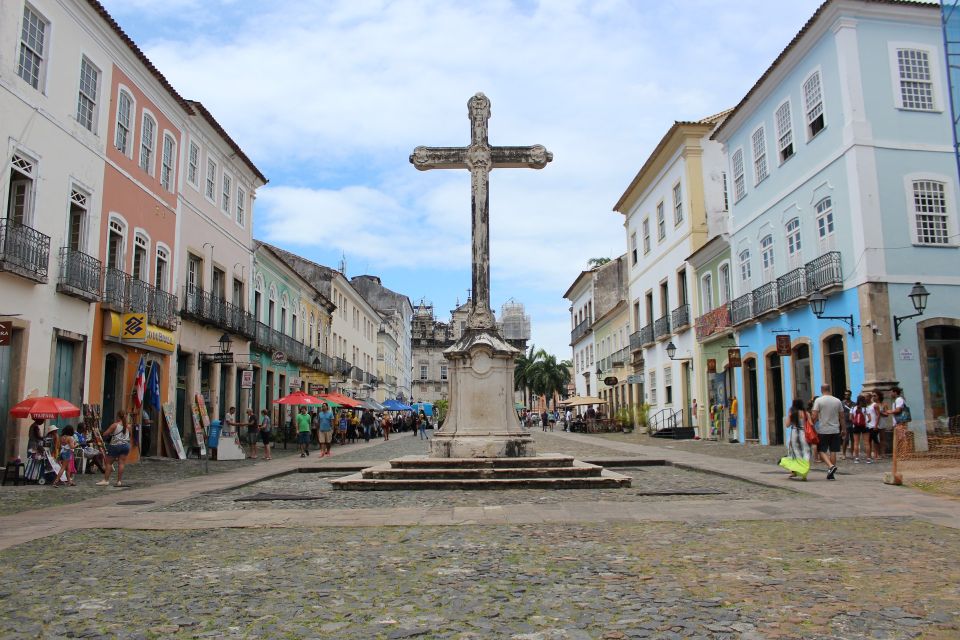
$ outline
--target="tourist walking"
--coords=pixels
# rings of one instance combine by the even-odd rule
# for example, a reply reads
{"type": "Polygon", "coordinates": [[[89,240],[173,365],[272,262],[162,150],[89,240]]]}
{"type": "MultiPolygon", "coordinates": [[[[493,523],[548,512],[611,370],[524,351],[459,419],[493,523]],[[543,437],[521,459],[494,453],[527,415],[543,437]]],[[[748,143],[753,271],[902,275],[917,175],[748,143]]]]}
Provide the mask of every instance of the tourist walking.
{"type": "Polygon", "coordinates": [[[388,441],[391,427],[391,419],[389,414],[385,414],[383,418],[382,423],[383,437],[384,441],[388,441]]]}
{"type": "Polygon", "coordinates": [[[122,480],[127,455],[130,451],[130,427],[127,421],[127,413],[121,410],[117,413],[116,421],[109,426],[102,436],[108,443],[106,449],[104,479],[96,483],[99,486],[109,486],[114,460],[117,464],[117,478],[116,487],[123,487],[122,480]]]}
{"type": "Polygon", "coordinates": [[[249,445],[249,451],[248,458],[253,459],[258,459],[258,444],[260,440],[259,431],[256,415],[251,407],[246,410],[246,436],[245,444],[249,445]]]}
{"type": "Polygon", "coordinates": [[[818,423],[817,430],[819,436],[818,453],[821,460],[828,465],[827,480],[834,480],[837,471],[836,460],[841,448],[841,429],[845,428],[842,402],[831,393],[829,384],[822,384],[821,389],[821,395],[815,400],[812,410],[812,419],[818,423]]]}
{"type": "Polygon", "coordinates": [[[573,417],[572,410],[568,408],[565,412],[564,427],[564,431],[569,431],[572,421],[573,417]]]}
{"type": "Polygon", "coordinates": [[[58,458],[60,466],[60,470],[53,484],[56,487],[67,483],[71,486],[75,486],[74,477],[75,472],[74,461],[74,450],[76,446],[76,440],[74,436],[74,428],[68,424],[64,429],[59,439],[60,451],[58,458]]]}
{"type": "Polygon", "coordinates": [[[428,422],[425,412],[421,410],[418,419],[418,432],[421,439],[429,439],[426,433],[426,429],[428,422]]]}
{"type": "Polygon", "coordinates": [[[780,465],[790,471],[790,477],[805,481],[810,467],[811,449],[805,438],[804,428],[809,416],[802,399],[794,399],[788,413],[788,420],[787,456],[780,461],[780,465]]]}
{"type": "Polygon", "coordinates": [[[361,424],[365,442],[369,442],[371,438],[375,419],[370,409],[364,409],[361,418],[361,424]]]}
{"type": "Polygon", "coordinates": [[[862,442],[865,436],[867,428],[867,415],[868,403],[866,394],[861,394],[857,396],[856,404],[850,413],[852,436],[852,444],[851,446],[854,464],[859,464],[862,451],[862,442]]]}
{"type": "Polygon", "coordinates": [[[867,456],[865,461],[868,465],[879,461],[880,433],[880,421],[882,417],[882,407],[881,403],[882,395],[878,393],[871,394],[871,399],[867,409],[867,456]]]}
{"type": "Polygon", "coordinates": [[[842,447],[841,455],[844,460],[850,459],[853,446],[853,439],[854,435],[853,431],[852,414],[852,410],[856,407],[856,403],[852,398],[852,394],[850,390],[845,390],[842,402],[846,428],[843,430],[842,447]]]}
{"type": "Polygon", "coordinates": [[[300,457],[305,457],[309,456],[309,448],[311,433],[311,420],[306,407],[300,407],[299,413],[296,416],[298,447],[300,451],[300,457]]]}
{"type": "Polygon", "coordinates": [[[328,404],[323,403],[317,415],[318,432],[318,436],[320,444],[320,457],[331,455],[331,448],[332,444],[334,415],[328,404]]]}
{"type": "Polygon", "coordinates": [[[272,460],[270,445],[271,447],[272,426],[272,422],[267,409],[262,409],[260,421],[258,426],[259,430],[259,436],[264,448],[264,456],[265,460],[272,460]]]}
{"type": "Polygon", "coordinates": [[[540,415],[541,426],[543,432],[546,432],[548,429],[549,418],[546,409],[540,415]]]}

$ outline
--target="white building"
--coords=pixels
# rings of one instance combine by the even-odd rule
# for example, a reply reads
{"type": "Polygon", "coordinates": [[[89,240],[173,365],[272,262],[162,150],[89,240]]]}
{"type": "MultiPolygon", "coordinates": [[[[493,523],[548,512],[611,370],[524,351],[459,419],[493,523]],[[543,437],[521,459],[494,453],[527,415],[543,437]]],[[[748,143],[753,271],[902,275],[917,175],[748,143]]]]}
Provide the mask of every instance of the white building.
{"type": "Polygon", "coordinates": [[[594,335],[592,330],[594,307],[594,269],[581,272],[564,295],[564,298],[570,301],[571,325],[571,344],[573,360],[575,391],[578,396],[596,395],[599,383],[595,371],[594,335]]]}
{"type": "Polygon", "coordinates": [[[377,401],[382,402],[387,399],[410,399],[411,389],[410,382],[412,361],[411,356],[411,326],[413,311],[412,304],[407,296],[393,291],[383,286],[379,277],[370,275],[351,277],[351,285],[379,314],[381,319],[377,334],[377,354],[376,379],[374,395],[377,401]]]}

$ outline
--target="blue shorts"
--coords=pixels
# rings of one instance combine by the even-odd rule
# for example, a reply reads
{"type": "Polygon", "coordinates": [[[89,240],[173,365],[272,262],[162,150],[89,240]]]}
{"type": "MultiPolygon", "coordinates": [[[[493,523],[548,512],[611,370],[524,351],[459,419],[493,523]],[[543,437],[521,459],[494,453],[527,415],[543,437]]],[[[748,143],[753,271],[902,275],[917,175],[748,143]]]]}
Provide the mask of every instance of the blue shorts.
{"type": "Polygon", "coordinates": [[[308,431],[298,432],[298,444],[307,445],[311,442],[310,441],[311,433],[308,431]]]}
{"type": "Polygon", "coordinates": [[[107,456],[113,458],[119,458],[127,455],[130,451],[130,445],[125,443],[125,444],[116,445],[108,444],[106,448],[107,456]]]}

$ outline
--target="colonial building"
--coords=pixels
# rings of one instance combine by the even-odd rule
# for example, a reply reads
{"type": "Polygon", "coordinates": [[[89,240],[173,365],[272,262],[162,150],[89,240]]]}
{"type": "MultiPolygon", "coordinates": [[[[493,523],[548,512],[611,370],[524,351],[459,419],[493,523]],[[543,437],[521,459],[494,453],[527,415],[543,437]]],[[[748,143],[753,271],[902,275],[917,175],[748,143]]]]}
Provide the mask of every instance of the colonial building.
{"type": "Polygon", "coordinates": [[[377,350],[374,397],[379,403],[389,399],[405,400],[411,398],[411,372],[412,362],[411,339],[413,307],[408,297],[384,287],[379,277],[370,275],[363,275],[350,278],[351,285],[379,314],[381,319],[377,334],[377,350]]]}
{"type": "Polygon", "coordinates": [[[571,345],[573,358],[575,393],[579,396],[595,395],[598,388],[598,379],[594,369],[594,335],[592,331],[593,315],[594,276],[595,268],[581,272],[564,294],[564,298],[570,301],[571,327],[571,345]]]}
{"type": "Polygon", "coordinates": [[[627,300],[626,256],[621,256],[597,268],[593,274],[594,319],[591,327],[596,353],[596,394],[605,401],[606,407],[604,414],[612,417],[621,407],[633,405],[637,399],[633,394],[634,389],[628,383],[630,321],[627,300]]]}

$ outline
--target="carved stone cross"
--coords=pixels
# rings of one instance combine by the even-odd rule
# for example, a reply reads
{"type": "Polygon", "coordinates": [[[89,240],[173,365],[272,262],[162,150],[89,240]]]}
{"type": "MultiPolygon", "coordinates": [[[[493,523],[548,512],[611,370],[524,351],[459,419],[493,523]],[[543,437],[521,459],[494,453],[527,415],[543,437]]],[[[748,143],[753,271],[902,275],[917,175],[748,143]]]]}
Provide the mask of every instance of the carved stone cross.
{"type": "Polygon", "coordinates": [[[467,147],[433,147],[417,146],[410,158],[410,162],[419,170],[442,169],[468,169],[471,174],[472,200],[472,285],[473,293],[467,324],[467,328],[489,330],[496,326],[490,304],[489,202],[489,172],[495,168],[525,168],[542,169],[553,159],[553,155],[543,145],[491,147],[488,140],[488,121],[491,115],[490,100],[482,93],[478,93],[468,101],[468,115],[471,122],[471,144],[467,147]]]}

